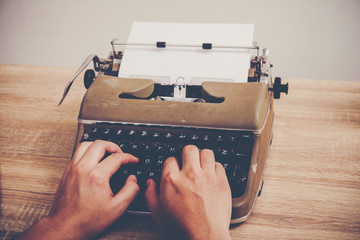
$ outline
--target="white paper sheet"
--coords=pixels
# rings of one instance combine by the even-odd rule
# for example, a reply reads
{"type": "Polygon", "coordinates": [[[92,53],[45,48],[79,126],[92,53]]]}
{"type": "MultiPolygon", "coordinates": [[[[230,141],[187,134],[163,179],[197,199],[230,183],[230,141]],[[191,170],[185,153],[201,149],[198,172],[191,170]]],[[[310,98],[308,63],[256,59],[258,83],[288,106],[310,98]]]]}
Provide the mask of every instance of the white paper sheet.
{"type": "Polygon", "coordinates": [[[250,64],[251,50],[243,49],[217,49],[205,50],[201,48],[203,43],[212,43],[213,46],[251,46],[253,43],[253,38],[254,24],[221,24],[177,23],[162,23],[134,22],[128,39],[128,43],[153,43],[154,46],[126,46],[119,73],[119,77],[137,77],[152,78],[155,82],[164,83],[174,83],[179,79],[184,79],[186,84],[199,85],[203,80],[246,82],[248,75],[248,71],[250,64]],[[155,48],[156,42],[165,42],[168,44],[187,44],[198,45],[198,48],[180,47],[155,48]]]}

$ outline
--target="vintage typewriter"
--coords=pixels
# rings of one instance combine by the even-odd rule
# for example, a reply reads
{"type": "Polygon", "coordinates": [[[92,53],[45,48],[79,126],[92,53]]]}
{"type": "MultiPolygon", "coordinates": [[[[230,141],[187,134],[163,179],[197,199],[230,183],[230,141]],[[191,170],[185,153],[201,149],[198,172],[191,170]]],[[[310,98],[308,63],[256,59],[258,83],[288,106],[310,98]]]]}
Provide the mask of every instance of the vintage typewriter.
{"type": "MultiPolygon", "coordinates": [[[[181,153],[184,146],[194,144],[200,149],[211,149],[214,153],[216,161],[220,162],[226,171],[232,194],[232,223],[238,223],[247,220],[262,189],[265,163],[272,139],[273,109],[273,99],[280,98],[280,92],[288,93],[288,84],[281,84],[281,78],[276,78],[272,81],[268,50],[264,48],[262,56],[259,56],[259,49],[257,45],[239,48],[253,49],[256,54],[251,59],[247,83],[238,83],[205,81],[200,85],[185,85],[181,82],[169,85],[156,83],[150,79],[130,79],[117,77],[124,51],[115,51],[115,45],[130,45],[113,40],[111,53],[107,59],[101,59],[94,55],[90,55],[75,74],[65,89],[61,104],[76,77],[93,61],[94,69],[87,69],[84,75],[84,84],[87,90],[82,102],[78,119],[78,130],[75,148],[80,142],[101,139],[117,143],[124,152],[131,153],[139,158],[139,163],[121,166],[111,179],[110,184],[114,194],[119,191],[130,174],[136,174],[141,192],[127,211],[139,214],[150,214],[144,199],[147,178],[152,178],[159,183],[161,178],[163,162],[170,156],[176,156],[181,167],[181,153]]],[[[198,47],[209,50],[215,47],[210,43],[205,43],[198,47]]],[[[166,42],[158,42],[153,44],[158,48],[166,48],[166,42]]]]}

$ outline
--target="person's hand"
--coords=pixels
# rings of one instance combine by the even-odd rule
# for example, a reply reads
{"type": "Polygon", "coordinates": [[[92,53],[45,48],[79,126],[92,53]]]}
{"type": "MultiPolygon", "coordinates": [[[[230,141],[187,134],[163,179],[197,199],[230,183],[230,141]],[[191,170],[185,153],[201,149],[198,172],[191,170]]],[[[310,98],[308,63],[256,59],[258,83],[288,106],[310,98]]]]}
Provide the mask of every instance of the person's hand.
{"type": "Polygon", "coordinates": [[[154,218],[160,226],[174,238],[185,239],[231,239],[229,233],[229,228],[231,216],[231,192],[224,169],[220,163],[215,162],[214,155],[210,150],[202,150],[200,153],[197,147],[191,145],[184,147],[182,157],[183,161],[181,171],[176,158],[172,157],[168,158],[164,163],[160,189],[157,189],[156,183],[150,179],[147,181],[148,187],[145,194],[148,205],[154,218]]]}
{"type": "Polygon", "coordinates": [[[117,144],[98,140],[94,142],[82,142],[77,149],[60,182],[49,216],[41,220],[31,228],[24,233],[19,239],[87,239],[95,236],[104,230],[122,215],[140,190],[134,175],[129,176],[123,188],[114,196],[109,183],[111,176],[118,170],[120,166],[129,162],[138,162],[137,158],[129,154],[123,153],[117,144]],[[106,152],[113,153],[102,161],[101,160],[106,152]]]}

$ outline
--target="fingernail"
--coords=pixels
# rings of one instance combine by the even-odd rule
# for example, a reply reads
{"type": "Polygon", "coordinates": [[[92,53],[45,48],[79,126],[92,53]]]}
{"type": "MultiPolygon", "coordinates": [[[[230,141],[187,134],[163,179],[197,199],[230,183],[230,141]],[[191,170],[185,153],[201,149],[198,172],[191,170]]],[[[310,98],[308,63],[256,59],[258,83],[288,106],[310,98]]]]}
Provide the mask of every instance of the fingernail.
{"type": "Polygon", "coordinates": [[[147,186],[149,187],[151,183],[151,179],[148,179],[147,182],[147,186]]]}
{"type": "Polygon", "coordinates": [[[130,174],[129,179],[135,182],[137,182],[137,179],[135,175],[131,175],[130,174]]]}

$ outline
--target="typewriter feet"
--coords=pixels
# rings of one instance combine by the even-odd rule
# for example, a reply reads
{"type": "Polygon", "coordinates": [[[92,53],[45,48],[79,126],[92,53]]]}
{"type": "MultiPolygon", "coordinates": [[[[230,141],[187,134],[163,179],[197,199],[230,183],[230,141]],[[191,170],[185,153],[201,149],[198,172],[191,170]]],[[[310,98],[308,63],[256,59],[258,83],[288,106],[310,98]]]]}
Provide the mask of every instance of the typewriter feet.
{"type": "Polygon", "coordinates": [[[258,192],[258,196],[259,198],[262,192],[262,189],[264,184],[264,180],[262,180],[261,186],[258,192]]]}

